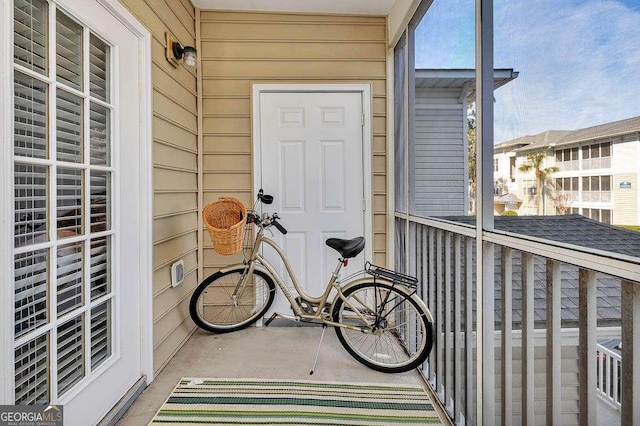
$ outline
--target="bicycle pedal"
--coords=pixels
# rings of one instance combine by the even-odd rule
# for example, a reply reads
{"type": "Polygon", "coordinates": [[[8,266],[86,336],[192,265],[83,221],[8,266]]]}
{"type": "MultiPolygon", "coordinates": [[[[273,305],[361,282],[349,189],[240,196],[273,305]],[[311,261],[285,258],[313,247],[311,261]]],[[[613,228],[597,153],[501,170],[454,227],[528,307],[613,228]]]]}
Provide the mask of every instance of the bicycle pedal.
{"type": "Polygon", "coordinates": [[[278,313],[276,312],[275,312],[264,322],[264,326],[267,327],[269,326],[272,321],[278,317],[278,313]]]}
{"type": "Polygon", "coordinates": [[[301,318],[297,316],[293,316],[279,313],[278,312],[274,312],[269,318],[269,319],[265,321],[264,326],[269,326],[269,325],[273,320],[277,318],[281,318],[296,322],[300,322],[301,318]]]}

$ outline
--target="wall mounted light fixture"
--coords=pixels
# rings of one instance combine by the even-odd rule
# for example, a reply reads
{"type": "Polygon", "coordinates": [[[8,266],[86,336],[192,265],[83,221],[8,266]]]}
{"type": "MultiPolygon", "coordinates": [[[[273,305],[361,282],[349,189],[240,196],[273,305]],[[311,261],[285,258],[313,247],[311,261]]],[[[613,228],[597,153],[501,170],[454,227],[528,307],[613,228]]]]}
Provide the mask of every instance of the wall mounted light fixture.
{"type": "Polygon", "coordinates": [[[191,46],[182,46],[171,33],[167,32],[166,35],[166,46],[165,53],[167,61],[175,67],[178,67],[179,61],[183,61],[185,67],[196,68],[197,64],[197,50],[191,46]]]}

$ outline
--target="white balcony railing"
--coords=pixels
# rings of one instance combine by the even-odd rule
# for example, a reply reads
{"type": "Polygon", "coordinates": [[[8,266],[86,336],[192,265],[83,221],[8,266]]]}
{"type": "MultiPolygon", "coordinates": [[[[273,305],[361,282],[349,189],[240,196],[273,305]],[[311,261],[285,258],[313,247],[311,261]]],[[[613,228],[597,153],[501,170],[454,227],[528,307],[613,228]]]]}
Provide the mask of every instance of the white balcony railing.
{"type": "MultiPolygon", "coordinates": [[[[423,373],[453,422],[457,424],[498,424],[597,424],[598,392],[620,404],[623,421],[636,418],[640,409],[640,379],[640,358],[633,348],[640,348],[640,265],[634,258],[494,231],[483,233],[483,252],[479,258],[476,252],[476,231],[474,227],[435,219],[426,219],[396,213],[395,268],[418,277],[421,283],[419,293],[435,318],[435,345],[423,368],[423,373]],[[622,300],[615,326],[620,326],[623,345],[622,360],[597,347],[598,295],[603,279],[617,284],[622,300]],[[485,274],[483,291],[476,286],[476,274],[484,268],[494,268],[494,279],[491,283],[485,274]],[[483,371],[482,393],[476,387],[479,368],[483,371]],[[618,376],[603,373],[611,369],[629,379],[618,381],[618,376]],[[478,407],[495,408],[495,412],[479,412],[478,407]],[[484,327],[477,328],[481,314],[484,327]],[[475,298],[485,292],[480,304],[475,298]],[[482,262],[483,268],[477,268],[477,262],[482,262]],[[478,397],[484,399],[481,407],[478,397]]],[[[408,331],[406,341],[413,340],[408,331]]]]}
{"type": "Polygon", "coordinates": [[[598,343],[597,348],[597,389],[600,395],[617,409],[621,408],[620,400],[621,370],[622,359],[620,354],[598,343]]]}

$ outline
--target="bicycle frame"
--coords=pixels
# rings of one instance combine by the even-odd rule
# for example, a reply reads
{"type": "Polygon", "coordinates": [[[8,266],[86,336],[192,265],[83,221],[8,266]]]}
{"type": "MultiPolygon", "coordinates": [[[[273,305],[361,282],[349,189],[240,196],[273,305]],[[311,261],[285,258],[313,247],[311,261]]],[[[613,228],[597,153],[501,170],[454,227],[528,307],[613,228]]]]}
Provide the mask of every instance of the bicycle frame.
{"type": "MultiPolygon", "coordinates": [[[[344,297],[342,289],[337,283],[338,275],[343,265],[343,260],[339,261],[323,294],[318,297],[313,297],[306,294],[301,288],[293,270],[282,248],[274,241],[264,236],[264,228],[261,228],[254,243],[250,257],[242,266],[249,266],[236,288],[233,295],[234,298],[243,291],[258,262],[274,280],[291,305],[294,312],[297,317],[309,320],[319,320],[328,325],[358,330],[366,333],[371,331],[365,328],[352,326],[335,322],[330,319],[325,318],[322,314],[332,289],[336,289],[337,294],[334,300],[339,297],[359,316],[364,323],[368,324],[368,320],[344,297]],[[305,312],[290,292],[288,287],[273,265],[258,252],[263,242],[274,249],[284,263],[287,273],[292,281],[294,288],[302,300],[317,306],[315,314],[305,312]]],[[[363,279],[351,281],[348,285],[353,285],[369,280],[363,279]]],[[[230,270],[235,268],[239,265],[228,266],[225,270],[230,270]]]]}

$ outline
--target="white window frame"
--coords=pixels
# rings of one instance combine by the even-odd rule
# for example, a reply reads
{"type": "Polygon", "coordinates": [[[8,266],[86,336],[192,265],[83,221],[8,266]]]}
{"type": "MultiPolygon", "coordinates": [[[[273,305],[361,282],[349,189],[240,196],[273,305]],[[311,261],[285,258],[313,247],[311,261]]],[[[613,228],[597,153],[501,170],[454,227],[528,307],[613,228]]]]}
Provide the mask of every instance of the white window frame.
{"type": "MultiPolygon", "coordinates": [[[[0,353],[0,404],[13,404],[14,390],[14,284],[14,258],[13,254],[14,208],[13,184],[14,162],[13,131],[13,0],[0,0],[0,101],[0,143],[0,272],[0,299],[5,302],[0,311],[0,344],[3,349],[0,353]]],[[[139,128],[141,161],[139,165],[140,179],[139,219],[141,238],[139,283],[141,287],[141,301],[140,306],[142,347],[141,358],[141,374],[145,375],[148,384],[153,380],[153,330],[152,305],[153,301],[152,272],[152,208],[153,204],[152,155],[152,91],[151,68],[151,34],[129,11],[116,0],[95,0],[100,4],[129,29],[138,39],[140,79],[140,117],[139,128]]],[[[65,0],[56,0],[57,4],[72,12],[65,4],[65,0]]]]}

